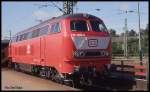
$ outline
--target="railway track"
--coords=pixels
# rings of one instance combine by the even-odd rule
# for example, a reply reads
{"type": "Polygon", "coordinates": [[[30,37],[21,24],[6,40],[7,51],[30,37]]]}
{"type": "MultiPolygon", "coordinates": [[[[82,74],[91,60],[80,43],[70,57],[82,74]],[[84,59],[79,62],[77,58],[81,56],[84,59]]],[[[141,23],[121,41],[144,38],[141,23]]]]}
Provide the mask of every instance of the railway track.
{"type": "Polygon", "coordinates": [[[62,91],[69,90],[80,90],[78,89],[77,89],[64,85],[59,84],[49,80],[45,79],[30,75],[26,73],[18,72],[11,69],[6,68],[2,68],[1,70],[2,74],[2,90],[6,91],[7,90],[13,90],[11,91],[18,90],[42,90],[47,91],[51,90],[49,91],[54,90],[54,91],[57,90],[64,90],[62,91]]]}
{"type": "MultiPolygon", "coordinates": [[[[80,86],[80,88],[78,89],[67,86],[60,84],[58,84],[47,79],[42,80],[44,79],[42,78],[36,77],[36,79],[35,80],[35,76],[31,76],[28,74],[26,74],[18,72],[8,69],[3,69],[2,72],[2,90],[6,90],[7,88],[5,87],[10,86],[10,84],[17,85],[21,86],[23,89],[20,90],[99,90],[111,91],[128,90],[133,90],[131,91],[138,90],[147,90],[147,81],[141,80],[136,80],[136,84],[133,84],[126,81],[122,82],[121,80],[117,80],[114,78],[107,78],[107,81],[106,79],[102,79],[100,80],[100,84],[96,85],[92,85],[88,86],[89,85],[84,85],[80,86]],[[32,80],[31,81],[29,85],[30,85],[30,87],[26,85],[28,85],[27,83],[27,79],[29,83],[29,80],[28,79],[32,80]],[[24,79],[20,79],[20,76],[21,77],[25,78],[24,79]],[[13,83],[11,83],[12,81],[13,79],[13,83]],[[19,82],[19,80],[21,80],[21,82],[19,82]],[[8,84],[6,83],[10,83],[8,84]],[[17,80],[18,79],[18,82],[17,80]],[[36,81],[33,81],[34,80],[36,81]],[[17,82],[14,82],[15,81],[17,82]],[[38,83],[39,82],[41,83],[38,83]],[[37,88],[38,87],[40,88],[37,88]]],[[[21,89],[17,89],[19,90],[21,89]]]]}
{"type": "MultiPolygon", "coordinates": [[[[98,90],[112,91],[127,90],[135,91],[136,90],[146,90],[144,91],[148,90],[147,87],[147,81],[143,80],[136,80],[134,84],[128,81],[118,80],[117,78],[117,80],[114,78],[109,78],[105,79],[101,79],[99,82],[101,84],[95,85],[90,85],[92,86],[84,85],[80,86],[80,88],[76,90],[98,90]]],[[[8,77],[9,75],[10,74],[12,74],[12,71],[13,73],[14,74],[17,74],[13,76],[14,80],[15,81],[19,78],[15,78],[20,72],[13,71],[12,70],[8,69],[4,69],[1,71],[6,72],[6,71],[8,72],[9,71],[9,74],[8,73],[7,74],[7,75],[3,73],[2,74],[2,88],[3,86],[2,90],[7,84],[8,82],[9,83],[11,84],[12,79],[4,79],[8,81],[7,82],[7,83],[5,83],[6,81],[3,81],[4,76],[6,78],[10,78],[8,77]]],[[[53,87],[52,90],[75,90],[77,89],[75,88],[71,88],[68,86],[69,87],[65,86],[64,85],[64,89],[63,86],[59,86],[62,84],[55,85],[57,84],[54,82],[53,83],[49,82],[51,86],[49,86],[49,90],[51,90],[51,87],[53,87]],[[53,86],[54,85],[56,86],[53,86]],[[56,88],[58,89],[55,89],[56,88]]],[[[36,89],[34,85],[32,84],[38,83],[32,80],[34,80],[34,77],[36,76],[31,76],[33,78],[30,78],[33,82],[31,84],[27,84],[31,86],[31,87],[28,88],[25,86],[22,85],[26,85],[25,79],[24,81],[23,79],[21,84],[24,89],[25,87],[24,91],[25,90],[29,89],[36,90],[40,89],[40,88],[36,89]]],[[[47,83],[49,81],[51,81],[47,79],[45,80],[44,78],[44,81],[47,81],[47,82],[45,82],[41,81],[41,80],[42,78],[41,78],[37,80],[36,78],[36,81],[38,81],[42,83],[42,84],[38,85],[40,84],[36,84],[36,86],[44,85],[44,86],[40,86],[44,88],[41,88],[43,90],[48,90],[48,88],[47,88],[49,84],[47,83]],[[43,84],[44,82],[45,84],[43,84]],[[43,87],[45,86],[47,87],[43,87]]],[[[26,76],[30,77],[30,75],[28,76],[28,74],[23,74],[23,76],[26,76]]],[[[17,82],[15,83],[13,84],[15,85],[19,85],[17,84],[19,82],[17,82]]],[[[20,78],[22,75],[21,73],[21,75],[20,78]]],[[[40,77],[35,77],[38,78],[40,77]]],[[[12,75],[11,76],[12,78],[12,75]]]]}
{"type": "MultiPolygon", "coordinates": [[[[120,80],[113,78],[109,78],[103,79],[103,78],[100,80],[99,81],[100,84],[96,85],[92,84],[94,85],[83,85],[78,88],[80,90],[102,90],[111,91],[126,90],[133,90],[131,91],[139,90],[143,90],[141,91],[145,90],[144,91],[148,90],[148,84],[147,80],[136,80],[135,83],[130,83],[126,81],[120,80]]],[[[130,65],[137,64],[137,62],[129,61],[126,62],[126,60],[122,62],[124,62],[124,65],[130,65]],[[127,62],[132,62],[132,64],[131,64],[127,62]]],[[[117,64],[115,65],[120,65],[120,67],[122,63],[116,60],[117,61],[113,61],[111,62],[117,64]]],[[[45,79],[48,81],[51,81],[47,79],[45,79]]],[[[9,75],[5,75],[3,76],[7,76],[9,75]]],[[[38,77],[40,76],[35,76],[38,77]]],[[[41,76],[40,78],[42,79],[41,76]]],[[[122,61],[121,59],[120,61],[122,61]]],[[[144,65],[146,65],[145,63],[144,65]]],[[[16,72],[15,70],[14,72],[16,72]]],[[[29,74],[28,72],[27,74],[29,74]]],[[[4,70],[5,72],[5,69],[4,70]]],[[[8,79],[9,81],[9,78],[8,79]]]]}

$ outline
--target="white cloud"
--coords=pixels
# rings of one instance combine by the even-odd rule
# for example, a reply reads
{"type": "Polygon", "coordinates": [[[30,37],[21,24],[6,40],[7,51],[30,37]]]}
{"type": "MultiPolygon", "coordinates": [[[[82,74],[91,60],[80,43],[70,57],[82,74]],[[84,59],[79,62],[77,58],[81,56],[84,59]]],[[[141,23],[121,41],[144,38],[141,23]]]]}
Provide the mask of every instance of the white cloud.
{"type": "Polygon", "coordinates": [[[33,13],[33,17],[38,20],[45,20],[49,18],[56,17],[62,15],[62,13],[60,12],[51,12],[39,10],[38,11],[34,11],[33,13]]]}

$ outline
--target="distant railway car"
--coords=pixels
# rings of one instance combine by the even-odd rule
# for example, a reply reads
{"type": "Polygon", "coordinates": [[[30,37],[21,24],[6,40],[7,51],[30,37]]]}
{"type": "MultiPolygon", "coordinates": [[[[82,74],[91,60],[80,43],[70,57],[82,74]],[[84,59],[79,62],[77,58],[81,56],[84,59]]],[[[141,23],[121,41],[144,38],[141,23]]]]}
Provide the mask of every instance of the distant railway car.
{"type": "Polygon", "coordinates": [[[4,40],[6,39],[2,40],[0,41],[2,41],[1,46],[1,66],[5,66],[5,68],[8,64],[8,59],[9,61],[8,56],[8,52],[9,40],[4,40]]]}
{"type": "Polygon", "coordinates": [[[18,33],[14,36],[10,45],[9,46],[9,56],[11,59],[13,65],[16,70],[22,70],[26,71],[31,72],[34,74],[37,74],[50,79],[58,81],[67,80],[73,80],[74,82],[81,81],[81,77],[85,79],[86,80],[84,80],[87,84],[89,79],[94,78],[94,75],[97,76],[103,72],[105,68],[103,67],[107,64],[110,64],[111,58],[111,39],[110,34],[109,34],[105,25],[101,19],[95,16],[88,14],[81,13],[77,14],[65,15],[62,16],[50,19],[30,28],[25,30],[18,33]]]}

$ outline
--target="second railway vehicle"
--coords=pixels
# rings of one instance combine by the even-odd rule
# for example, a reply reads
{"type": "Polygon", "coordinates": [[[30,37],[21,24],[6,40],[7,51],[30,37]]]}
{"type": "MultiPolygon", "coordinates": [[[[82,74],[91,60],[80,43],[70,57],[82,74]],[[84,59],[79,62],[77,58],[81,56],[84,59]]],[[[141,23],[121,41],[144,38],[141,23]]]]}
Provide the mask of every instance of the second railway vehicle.
{"type": "Polygon", "coordinates": [[[90,84],[94,83],[93,79],[95,79],[102,74],[105,69],[105,65],[110,64],[111,58],[111,38],[109,33],[105,25],[101,19],[95,16],[89,14],[81,13],[77,13],[79,14],[75,14],[65,15],[50,19],[30,28],[27,29],[16,34],[12,39],[12,41],[9,46],[9,56],[11,60],[11,63],[16,70],[21,70],[33,73],[59,82],[63,82],[69,80],[76,84],[81,83],[86,83],[90,85],[90,84]]]}

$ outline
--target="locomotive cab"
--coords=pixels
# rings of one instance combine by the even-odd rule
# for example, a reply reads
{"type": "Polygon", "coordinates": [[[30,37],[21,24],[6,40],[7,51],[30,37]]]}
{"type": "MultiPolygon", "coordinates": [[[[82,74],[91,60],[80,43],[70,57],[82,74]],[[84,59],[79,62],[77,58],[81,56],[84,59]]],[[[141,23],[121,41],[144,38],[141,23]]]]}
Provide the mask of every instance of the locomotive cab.
{"type": "Polygon", "coordinates": [[[74,70],[79,70],[75,68],[77,67],[76,66],[79,68],[79,67],[83,67],[87,68],[93,66],[95,66],[96,70],[100,72],[104,70],[104,65],[109,64],[111,59],[111,39],[106,27],[102,20],[92,15],[86,14],[79,14],[79,15],[71,17],[66,19],[66,33],[69,33],[63,38],[66,39],[65,50],[67,50],[65,58],[65,60],[68,64],[72,63],[70,64],[74,65],[74,70]]]}

